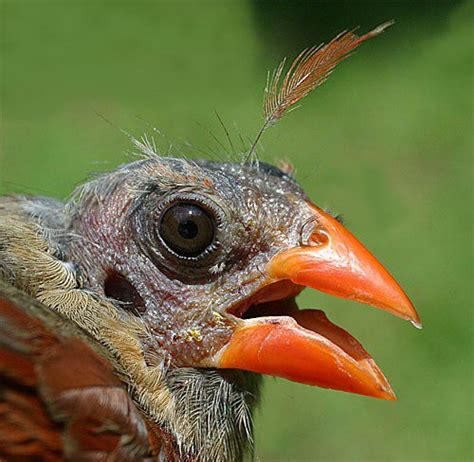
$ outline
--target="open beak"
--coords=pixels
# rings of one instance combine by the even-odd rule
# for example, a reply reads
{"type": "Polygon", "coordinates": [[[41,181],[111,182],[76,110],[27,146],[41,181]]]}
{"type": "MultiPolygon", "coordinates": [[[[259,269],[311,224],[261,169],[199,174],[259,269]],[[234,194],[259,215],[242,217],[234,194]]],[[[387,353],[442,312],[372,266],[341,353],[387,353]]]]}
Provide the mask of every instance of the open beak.
{"type": "MultiPolygon", "coordinates": [[[[275,311],[269,316],[240,319],[229,342],[207,363],[213,367],[242,369],[286,378],[297,382],[390,400],[397,399],[386,378],[360,343],[347,332],[330,322],[321,310],[298,310],[284,310],[284,317],[275,311]]],[[[416,327],[421,327],[417,312],[407,296],[389,273],[361,243],[337,220],[313,204],[308,204],[314,216],[314,225],[308,242],[301,246],[282,251],[272,258],[267,267],[268,285],[290,280],[294,287],[307,286],[337,296],[369,304],[411,321],[416,327]]]]}

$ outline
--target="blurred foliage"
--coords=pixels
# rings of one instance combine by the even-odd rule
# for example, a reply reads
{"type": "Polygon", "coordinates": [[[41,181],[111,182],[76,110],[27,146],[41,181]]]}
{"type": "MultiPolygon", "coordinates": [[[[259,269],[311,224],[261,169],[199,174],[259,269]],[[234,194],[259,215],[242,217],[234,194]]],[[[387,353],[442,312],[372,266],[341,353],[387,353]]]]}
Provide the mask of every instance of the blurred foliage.
{"type": "Polygon", "coordinates": [[[307,291],[300,299],[301,307],[323,307],[333,321],[343,326],[363,342],[390,379],[399,399],[393,404],[268,378],[262,404],[256,418],[257,456],[262,460],[398,460],[473,460],[472,201],[472,50],[472,2],[361,2],[277,2],[41,1],[1,0],[1,119],[0,192],[23,192],[64,197],[92,171],[109,169],[125,160],[131,144],[117,127],[134,134],[153,133],[164,152],[194,156],[228,156],[230,148],[214,112],[220,113],[231,133],[235,149],[253,137],[259,126],[265,73],[285,55],[293,56],[302,47],[330,39],[336,32],[361,24],[363,32],[394,16],[399,22],[380,37],[366,44],[298,109],[265,135],[260,155],[265,160],[290,159],[299,172],[298,178],[315,202],[345,214],[347,224],[389,268],[412,297],[426,326],[422,331],[376,310],[307,291]]]}

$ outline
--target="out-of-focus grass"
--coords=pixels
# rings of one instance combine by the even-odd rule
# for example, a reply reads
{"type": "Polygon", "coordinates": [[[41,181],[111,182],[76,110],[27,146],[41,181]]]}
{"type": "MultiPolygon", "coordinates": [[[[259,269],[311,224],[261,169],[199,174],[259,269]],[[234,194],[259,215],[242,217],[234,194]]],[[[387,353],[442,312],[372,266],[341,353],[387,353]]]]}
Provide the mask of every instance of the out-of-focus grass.
{"type": "MultiPolygon", "coordinates": [[[[286,157],[296,165],[299,179],[316,203],[344,213],[349,228],[388,266],[418,306],[425,328],[420,332],[404,322],[367,307],[309,292],[300,297],[301,307],[323,307],[330,317],[361,340],[389,377],[399,399],[393,404],[268,378],[262,405],[256,416],[257,455],[263,460],[472,460],[472,450],[472,140],[472,2],[454,8],[435,31],[420,20],[419,31],[398,24],[355,54],[299,109],[266,134],[262,158],[269,160],[286,157]]],[[[126,160],[123,152],[130,149],[129,140],[96,113],[135,134],[152,131],[143,120],[159,128],[171,140],[184,145],[186,155],[201,156],[200,150],[222,152],[204,127],[220,131],[213,110],[219,111],[234,133],[233,120],[245,138],[253,136],[259,125],[260,104],[266,69],[274,65],[275,47],[263,40],[252,6],[244,2],[33,2],[4,0],[1,4],[1,119],[0,192],[27,192],[63,197],[91,171],[108,169],[126,160]]],[[[165,150],[169,142],[155,133],[165,150]]],[[[341,30],[354,24],[335,24],[341,30]]]]}

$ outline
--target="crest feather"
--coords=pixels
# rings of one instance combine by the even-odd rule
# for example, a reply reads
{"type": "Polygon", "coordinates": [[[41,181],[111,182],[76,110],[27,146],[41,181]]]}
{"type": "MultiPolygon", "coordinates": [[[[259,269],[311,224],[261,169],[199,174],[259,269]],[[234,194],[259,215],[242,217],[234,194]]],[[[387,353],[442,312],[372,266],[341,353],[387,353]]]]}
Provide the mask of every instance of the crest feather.
{"type": "Polygon", "coordinates": [[[395,21],[388,21],[369,32],[361,36],[349,31],[344,31],[339,34],[328,43],[306,49],[301,52],[291,64],[283,79],[283,72],[286,62],[286,58],[282,60],[267,80],[267,84],[265,88],[263,110],[264,122],[249,152],[249,158],[254,151],[259,140],[265,130],[275,124],[285,113],[294,108],[297,103],[327,80],[332,71],[338,64],[349,56],[351,52],[363,42],[380,34],[395,21]]]}

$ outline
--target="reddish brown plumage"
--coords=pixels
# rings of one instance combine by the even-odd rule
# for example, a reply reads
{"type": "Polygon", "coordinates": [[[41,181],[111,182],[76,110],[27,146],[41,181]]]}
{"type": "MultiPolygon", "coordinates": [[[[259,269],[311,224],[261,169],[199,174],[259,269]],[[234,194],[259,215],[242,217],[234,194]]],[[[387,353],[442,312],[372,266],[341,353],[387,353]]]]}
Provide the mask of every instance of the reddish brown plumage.
{"type": "Polygon", "coordinates": [[[40,453],[43,460],[50,461],[61,460],[61,436],[59,432],[59,426],[51,420],[44,403],[37,393],[38,376],[34,361],[40,356],[42,348],[54,343],[53,336],[40,321],[25,314],[11,301],[2,292],[0,302],[0,335],[2,339],[0,351],[0,456],[20,460],[27,457],[37,457],[40,453]]]}
{"type": "MultiPolygon", "coordinates": [[[[35,302],[19,292],[14,300],[0,287],[0,434],[0,461],[3,456],[8,460],[32,460],[55,461],[64,460],[64,456],[73,460],[84,457],[88,460],[103,460],[112,454],[118,461],[146,460],[152,453],[149,442],[147,425],[131,400],[124,385],[115,374],[109,362],[80,339],[64,337],[55,333],[44,323],[23,310],[24,306],[35,302]]],[[[160,448],[150,431],[151,443],[155,449],[160,448]]]]}

